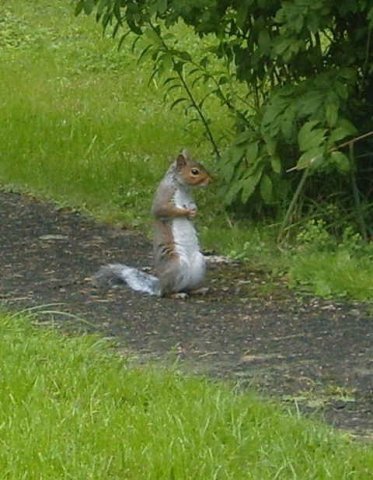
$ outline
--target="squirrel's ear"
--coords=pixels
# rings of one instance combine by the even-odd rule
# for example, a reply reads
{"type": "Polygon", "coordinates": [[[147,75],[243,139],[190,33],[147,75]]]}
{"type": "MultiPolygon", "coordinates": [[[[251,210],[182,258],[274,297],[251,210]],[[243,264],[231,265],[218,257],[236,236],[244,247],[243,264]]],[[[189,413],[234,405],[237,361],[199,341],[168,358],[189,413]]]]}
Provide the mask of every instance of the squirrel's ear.
{"type": "Polygon", "coordinates": [[[189,159],[189,155],[187,151],[187,150],[184,149],[178,156],[176,160],[177,167],[180,168],[184,167],[189,159]]]}
{"type": "Polygon", "coordinates": [[[187,149],[183,149],[181,153],[185,158],[185,159],[190,160],[191,157],[187,149]]]}

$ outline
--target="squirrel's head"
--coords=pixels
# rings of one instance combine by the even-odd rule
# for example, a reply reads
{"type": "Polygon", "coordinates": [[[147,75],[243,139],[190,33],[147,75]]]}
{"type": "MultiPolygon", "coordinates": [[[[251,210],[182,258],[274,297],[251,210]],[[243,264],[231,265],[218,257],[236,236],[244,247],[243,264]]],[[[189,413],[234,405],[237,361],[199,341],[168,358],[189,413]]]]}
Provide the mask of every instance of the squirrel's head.
{"type": "Polygon", "coordinates": [[[194,161],[186,150],[183,150],[178,156],[176,160],[176,168],[177,174],[182,183],[186,185],[193,186],[199,186],[203,187],[208,185],[212,179],[211,175],[209,173],[205,168],[205,167],[198,162],[194,161]]]}

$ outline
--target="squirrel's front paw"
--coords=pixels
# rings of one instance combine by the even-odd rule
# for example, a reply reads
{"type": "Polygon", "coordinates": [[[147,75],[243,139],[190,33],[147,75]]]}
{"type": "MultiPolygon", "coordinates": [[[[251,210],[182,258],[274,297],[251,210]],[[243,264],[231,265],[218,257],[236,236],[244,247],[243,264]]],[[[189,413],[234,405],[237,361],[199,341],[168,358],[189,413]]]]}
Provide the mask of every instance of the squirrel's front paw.
{"type": "Polygon", "coordinates": [[[187,213],[188,218],[194,218],[197,214],[197,209],[195,208],[189,208],[187,209],[188,213],[188,215],[187,213]]]}

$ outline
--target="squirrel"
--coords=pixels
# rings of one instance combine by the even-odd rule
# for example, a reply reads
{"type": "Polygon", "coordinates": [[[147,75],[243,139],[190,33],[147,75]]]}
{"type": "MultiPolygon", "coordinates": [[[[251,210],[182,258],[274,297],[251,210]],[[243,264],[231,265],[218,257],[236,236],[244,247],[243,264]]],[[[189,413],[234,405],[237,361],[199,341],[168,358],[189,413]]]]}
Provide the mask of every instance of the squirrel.
{"type": "Polygon", "coordinates": [[[95,276],[97,283],[112,285],[116,283],[124,283],[134,290],[162,297],[169,296],[184,298],[191,293],[205,290],[200,288],[205,276],[206,269],[204,256],[201,252],[196,231],[192,221],[197,213],[197,208],[190,191],[191,187],[206,187],[212,179],[205,167],[192,159],[187,151],[183,150],[169,168],[160,183],[154,196],[151,212],[154,219],[153,251],[154,255],[155,276],[132,267],[120,264],[111,264],[101,267],[95,276]]]}

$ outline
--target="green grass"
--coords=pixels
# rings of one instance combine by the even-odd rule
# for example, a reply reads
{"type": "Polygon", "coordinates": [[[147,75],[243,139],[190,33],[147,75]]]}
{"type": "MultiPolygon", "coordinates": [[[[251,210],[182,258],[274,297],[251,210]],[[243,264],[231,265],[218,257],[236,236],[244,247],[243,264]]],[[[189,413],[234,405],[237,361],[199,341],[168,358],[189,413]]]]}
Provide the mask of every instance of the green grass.
{"type": "Polygon", "coordinates": [[[314,252],[308,255],[301,254],[293,257],[289,269],[288,276],[291,284],[298,288],[312,286],[315,293],[322,297],[347,297],[359,300],[369,300],[373,299],[373,262],[369,261],[369,257],[354,257],[348,250],[342,249],[334,252],[314,252]]]}
{"type": "Polygon", "coordinates": [[[338,241],[327,231],[324,221],[312,221],[307,223],[303,230],[298,234],[297,247],[288,257],[288,276],[290,283],[299,288],[312,286],[313,290],[317,295],[325,297],[348,297],[360,300],[373,300],[373,244],[366,244],[362,242],[361,237],[350,228],[346,228],[342,239],[338,241]]]}
{"type": "Polygon", "coordinates": [[[132,223],[143,219],[147,214],[152,194],[170,159],[185,146],[205,157],[208,147],[198,126],[186,128],[187,121],[182,110],[169,111],[163,104],[163,91],[155,84],[148,86],[149,68],[146,64],[138,65],[129,45],[118,54],[114,40],[100,35],[100,30],[92,18],[74,17],[72,5],[63,1],[56,1],[52,7],[44,0],[29,2],[20,0],[17,4],[4,5],[4,28],[0,35],[3,61],[0,66],[0,141],[2,145],[0,161],[0,182],[24,189],[30,190],[69,204],[86,208],[98,215],[132,223]]]}
{"type": "Polygon", "coordinates": [[[76,480],[99,479],[240,479],[269,480],[278,479],[368,479],[373,468],[373,452],[371,447],[352,443],[323,426],[300,418],[294,413],[286,412],[247,393],[238,393],[227,386],[196,378],[190,378],[159,367],[134,367],[111,351],[104,341],[91,336],[67,337],[48,329],[35,328],[28,319],[2,314],[0,318],[0,469],[2,479],[72,479],[76,480]]]}
{"type": "MultiPolygon", "coordinates": [[[[102,34],[93,17],[74,17],[72,3],[61,0],[50,2],[43,0],[8,2],[0,0],[2,15],[0,19],[0,145],[0,186],[21,191],[27,191],[88,212],[102,219],[148,230],[150,205],[153,193],[171,158],[185,146],[214,171],[211,151],[200,124],[189,121],[180,105],[171,111],[163,99],[165,91],[159,79],[147,85],[151,68],[149,63],[138,64],[129,40],[118,53],[117,42],[102,34]]],[[[254,267],[289,274],[290,283],[323,295],[335,295],[363,299],[373,298],[369,281],[371,274],[370,262],[354,252],[350,254],[347,270],[337,277],[330,270],[327,254],[314,251],[312,262],[301,256],[280,252],[276,245],[276,227],[261,227],[245,221],[228,218],[221,207],[222,200],[217,194],[217,185],[198,194],[200,210],[197,220],[204,247],[246,260],[254,267]]],[[[232,123],[217,102],[206,103],[216,139],[228,138],[232,123]]],[[[191,44],[193,53],[198,54],[199,45],[183,26],[177,26],[182,44],[191,44]]],[[[335,256],[335,272],[344,267],[335,256]]]]}

